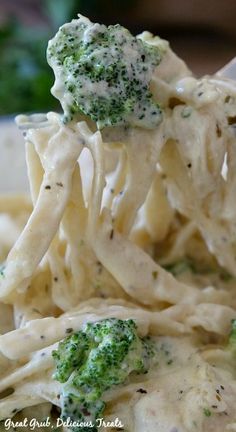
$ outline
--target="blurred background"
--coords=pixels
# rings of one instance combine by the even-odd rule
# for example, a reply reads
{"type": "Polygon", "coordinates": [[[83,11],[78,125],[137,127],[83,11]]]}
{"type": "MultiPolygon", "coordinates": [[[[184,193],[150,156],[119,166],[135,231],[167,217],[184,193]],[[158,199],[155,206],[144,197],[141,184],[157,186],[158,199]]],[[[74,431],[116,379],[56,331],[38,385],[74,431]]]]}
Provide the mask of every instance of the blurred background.
{"type": "Polygon", "coordinates": [[[45,54],[48,39],[53,36],[60,25],[76,16],[78,12],[87,15],[90,19],[108,24],[119,23],[129,28],[134,35],[145,29],[159,35],[163,38],[168,39],[174,51],[187,62],[197,76],[212,73],[220,68],[236,55],[236,0],[230,0],[92,0],[0,0],[0,115],[17,114],[15,113],[53,110],[58,108],[57,103],[49,93],[53,82],[53,75],[46,61],[45,54]]]}

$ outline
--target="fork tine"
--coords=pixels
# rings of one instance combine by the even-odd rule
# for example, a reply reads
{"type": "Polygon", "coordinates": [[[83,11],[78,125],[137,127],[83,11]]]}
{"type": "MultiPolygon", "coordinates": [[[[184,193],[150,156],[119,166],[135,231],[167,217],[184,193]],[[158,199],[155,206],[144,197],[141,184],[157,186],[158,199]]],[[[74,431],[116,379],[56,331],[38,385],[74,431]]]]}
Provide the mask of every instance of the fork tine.
{"type": "Polygon", "coordinates": [[[236,80],[236,57],[235,57],[222,68],[218,71],[217,70],[216,75],[222,78],[228,78],[226,79],[236,80]]]}

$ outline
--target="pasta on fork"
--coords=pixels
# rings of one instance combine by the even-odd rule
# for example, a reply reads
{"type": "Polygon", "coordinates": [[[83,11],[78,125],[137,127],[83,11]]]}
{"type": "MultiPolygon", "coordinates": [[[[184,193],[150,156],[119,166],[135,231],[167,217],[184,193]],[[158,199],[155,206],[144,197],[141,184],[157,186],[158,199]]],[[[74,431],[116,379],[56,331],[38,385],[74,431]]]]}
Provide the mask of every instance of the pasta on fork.
{"type": "Polygon", "coordinates": [[[47,57],[56,77],[52,92],[60,101],[64,114],[50,112],[46,115],[18,116],[17,124],[24,132],[26,157],[32,206],[25,199],[15,198],[6,210],[8,221],[16,230],[15,236],[4,249],[0,274],[0,311],[5,320],[0,318],[0,418],[4,428],[22,422],[26,417],[30,428],[30,421],[37,419],[39,430],[45,417],[51,426],[73,431],[180,432],[236,431],[236,202],[235,198],[236,180],[236,87],[231,80],[217,76],[207,76],[197,80],[183,61],[174,54],[166,41],[147,32],[135,37],[120,25],[105,27],[81,16],[63,26],[49,43],[47,57]],[[25,224],[25,212],[29,217],[25,224]]]}

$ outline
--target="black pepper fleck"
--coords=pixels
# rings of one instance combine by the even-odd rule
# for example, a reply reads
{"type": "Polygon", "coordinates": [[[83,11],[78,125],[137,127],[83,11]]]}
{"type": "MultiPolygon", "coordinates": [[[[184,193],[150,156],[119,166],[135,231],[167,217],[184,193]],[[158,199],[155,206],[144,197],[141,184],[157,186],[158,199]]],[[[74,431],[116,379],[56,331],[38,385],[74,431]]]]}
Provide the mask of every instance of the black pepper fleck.
{"type": "Polygon", "coordinates": [[[101,274],[103,270],[103,267],[101,262],[99,261],[97,261],[98,273],[99,274],[101,274]]]}
{"type": "Polygon", "coordinates": [[[51,188],[51,186],[50,185],[46,185],[45,188],[46,190],[50,190],[51,188]]]}
{"type": "Polygon", "coordinates": [[[221,129],[218,124],[217,122],[216,127],[216,133],[218,137],[221,137],[222,133],[221,129]]]}
{"type": "Polygon", "coordinates": [[[114,236],[114,229],[112,229],[110,233],[109,239],[110,238],[112,240],[114,236]]]}
{"type": "Polygon", "coordinates": [[[86,416],[90,416],[92,414],[85,408],[84,408],[81,410],[84,415],[86,416]]]}
{"type": "Polygon", "coordinates": [[[68,334],[73,332],[73,328],[67,328],[65,332],[68,334]]]}

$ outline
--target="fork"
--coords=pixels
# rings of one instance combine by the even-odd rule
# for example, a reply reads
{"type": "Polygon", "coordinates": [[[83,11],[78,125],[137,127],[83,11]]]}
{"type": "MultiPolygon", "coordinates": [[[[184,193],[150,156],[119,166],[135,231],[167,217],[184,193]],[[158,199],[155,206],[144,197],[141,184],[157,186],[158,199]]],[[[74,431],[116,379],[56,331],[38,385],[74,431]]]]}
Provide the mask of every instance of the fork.
{"type": "Polygon", "coordinates": [[[216,73],[217,76],[220,77],[229,79],[234,80],[236,80],[236,57],[233,58],[233,59],[224,66],[218,71],[216,73]]]}

